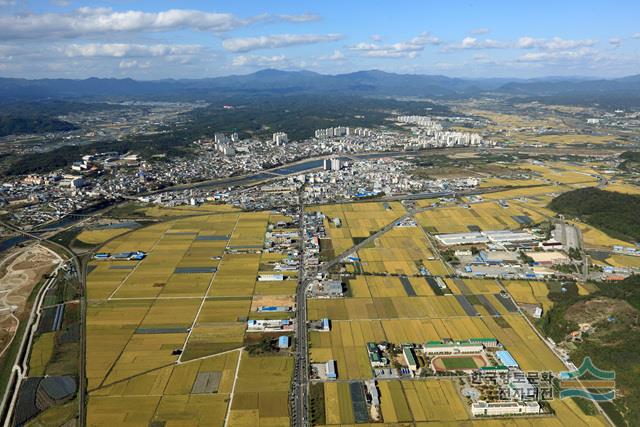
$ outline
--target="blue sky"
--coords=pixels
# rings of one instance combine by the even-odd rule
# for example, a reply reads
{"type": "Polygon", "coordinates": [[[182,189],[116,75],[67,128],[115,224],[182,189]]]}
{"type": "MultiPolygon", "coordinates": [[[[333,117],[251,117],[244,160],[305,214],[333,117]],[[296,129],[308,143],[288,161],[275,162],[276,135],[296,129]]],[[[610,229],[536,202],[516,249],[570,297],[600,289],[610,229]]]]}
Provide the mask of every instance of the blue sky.
{"type": "Polygon", "coordinates": [[[11,77],[132,77],[138,79],[176,78],[196,78],[248,73],[264,68],[305,69],[332,74],[368,69],[405,73],[434,74],[463,77],[535,77],[557,75],[616,77],[640,73],[640,3],[631,1],[385,1],[313,0],[164,1],[0,0],[0,75],[11,77]]]}

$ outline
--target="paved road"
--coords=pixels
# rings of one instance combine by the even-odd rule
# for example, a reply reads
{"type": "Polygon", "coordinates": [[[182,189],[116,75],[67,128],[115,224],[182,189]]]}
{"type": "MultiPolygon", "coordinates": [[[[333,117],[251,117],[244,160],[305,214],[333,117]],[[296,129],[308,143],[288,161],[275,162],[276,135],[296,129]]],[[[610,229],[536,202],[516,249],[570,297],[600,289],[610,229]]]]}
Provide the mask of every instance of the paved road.
{"type": "MultiPolygon", "coordinates": [[[[297,343],[295,356],[296,360],[294,370],[293,393],[292,397],[293,402],[292,425],[301,427],[310,425],[308,417],[308,393],[309,381],[308,346],[306,308],[306,291],[314,277],[306,278],[304,268],[304,260],[302,260],[299,276],[299,282],[296,294],[297,303],[296,324],[297,343]]],[[[319,267],[316,273],[325,273],[342,261],[346,257],[356,252],[393,228],[397,223],[410,217],[416,213],[430,208],[409,211],[399,218],[395,220],[361,242],[355,245],[319,267]]],[[[304,219],[304,208],[301,203],[300,210],[300,221],[301,233],[304,233],[305,226],[304,219]]],[[[304,240],[301,234],[301,243],[304,240]]]]}
{"type": "Polygon", "coordinates": [[[82,427],[86,425],[86,359],[85,355],[86,345],[86,330],[85,326],[86,318],[86,303],[85,298],[86,276],[86,265],[73,251],[57,242],[51,240],[41,235],[31,233],[11,224],[0,220],[0,225],[6,228],[41,242],[45,242],[59,249],[68,255],[72,266],[76,272],[79,281],[80,307],[80,324],[81,328],[80,341],[79,380],[78,390],[79,410],[79,425],[82,427]]]}
{"type": "Polygon", "coordinates": [[[298,283],[296,294],[296,305],[297,309],[296,318],[296,347],[294,373],[294,377],[291,396],[293,409],[292,416],[292,424],[295,426],[305,426],[309,424],[307,419],[308,415],[308,375],[307,371],[308,367],[308,345],[306,317],[306,289],[308,285],[304,268],[304,238],[305,226],[304,207],[302,193],[299,193],[300,202],[299,209],[300,243],[300,252],[301,256],[298,283]]]}

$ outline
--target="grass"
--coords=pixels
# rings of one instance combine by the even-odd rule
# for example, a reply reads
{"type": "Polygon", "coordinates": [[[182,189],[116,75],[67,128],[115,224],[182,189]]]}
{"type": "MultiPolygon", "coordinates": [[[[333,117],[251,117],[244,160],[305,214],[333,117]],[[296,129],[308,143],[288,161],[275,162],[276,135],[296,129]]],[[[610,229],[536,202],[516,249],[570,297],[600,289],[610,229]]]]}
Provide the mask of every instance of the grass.
{"type": "Polygon", "coordinates": [[[474,369],[477,367],[475,362],[473,358],[469,357],[454,357],[452,358],[443,358],[442,360],[445,367],[449,370],[457,370],[474,369]]]}
{"type": "Polygon", "coordinates": [[[32,347],[29,362],[29,376],[33,376],[37,377],[44,376],[47,365],[53,354],[55,334],[54,332],[48,332],[40,335],[35,341],[32,347]]]}
{"type": "Polygon", "coordinates": [[[314,425],[322,425],[326,424],[325,403],[324,383],[311,383],[309,390],[309,394],[310,408],[311,420],[314,425]]]}
{"type": "Polygon", "coordinates": [[[26,425],[28,427],[38,427],[61,426],[73,419],[76,418],[78,411],[78,401],[76,399],[59,406],[53,406],[41,413],[35,418],[29,421],[26,425]]]}

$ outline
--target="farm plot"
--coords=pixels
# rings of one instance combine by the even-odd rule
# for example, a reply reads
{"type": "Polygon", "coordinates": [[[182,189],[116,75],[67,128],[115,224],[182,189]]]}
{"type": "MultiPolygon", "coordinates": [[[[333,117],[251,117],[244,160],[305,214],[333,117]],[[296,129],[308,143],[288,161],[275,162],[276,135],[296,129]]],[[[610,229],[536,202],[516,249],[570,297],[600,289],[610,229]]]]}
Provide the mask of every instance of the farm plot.
{"type": "Polygon", "coordinates": [[[424,234],[415,227],[396,227],[374,241],[373,246],[361,249],[358,254],[364,271],[368,273],[386,273],[400,275],[416,275],[420,273],[419,268],[423,266],[430,270],[438,270],[437,274],[444,269],[444,265],[437,266],[442,262],[437,261],[424,234]]]}
{"type": "Polygon", "coordinates": [[[547,296],[549,292],[547,285],[543,282],[516,280],[510,281],[502,281],[503,284],[515,301],[519,304],[538,304],[542,305],[543,311],[546,312],[552,307],[553,303],[547,296]]]}
{"type": "Polygon", "coordinates": [[[153,422],[170,424],[177,423],[199,426],[222,425],[224,419],[238,361],[239,351],[211,357],[179,365],[158,369],[92,392],[89,398],[88,413],[88,424],[98,426],[129,425],[147,425],[153,422]],[[201,378],[215,377],[215,381],[201,388],[201,378]],[[131,401],[143,404],[137,412],[135,407],[129,405],[131,401]],[[156,407],[152,408],[145,406],[148,401],[156,401],[156,407]]]}
{"type": "MultiPolygon", "coordinates": [[[[483,202],[470,205],[468,208],[457,206],[445,207],[421,212],[416,215],[418,222],[428,231],[434,233],[455,233],[468,232],[472,228],[478,227],[481,231],[516,229],[522,226],[514,217],[528,217],[532,223],[540,221],[543,217],[535,211],[526,209],[516,205],[510,205],[506,208],[502,207],[495,202],[483,202]]],[[[487,199],[500,193],[482,195],[487,199]]],[[[507,198],[506,195],[500,198],[507,198]]]]}
{"type": "MultiPolygon", "coordinates": [[[[261,262],[279,258],[270,255],[262,259],[262,250],[270,214],[265,212],[245,213],[232,212],[172,220],[128,233],[109,242],[100,251],[114,253],[139,250],[148,253],[143,261],[93,261],[88,281],[90,300],[87,317],[87,373],[90,394],[88,415],[91,425],[223,425],[241,349],[244,344],[245,332],[261,262]]],[[[287,400],[292,367],[290,358],[266,358],[255,370],[249,362],[244,363],[238,382],[244,384],[236,390],[258,396],[257,415],[264,425],[289,424],[287,400]],[[273,391],[264,386],[258,394],[247,385],[257,377],[268,378],[266,384],[287,383],[273,391]]],[[[259,298],[280,298],[280,291],[288,290],[284,297],[290,301],[296,280],[261,290],[270,294],[259,298]]],[[[236,416],[229,425],[242,424],[246,418],[236,416]]],[[[285,221],[286,217],[277,216],[271,220],[285,221]]],[[[240,396],[238,404],[247,398],[240,396]]]]}
{"type": "Polygon", "coordinates": [[[403,206],[398,202],[383,203],[379,202],[330,205],[324,205],[307,208],[308,211],[320,211],[326,216],[325,223],[325,228],[331,240],[334,252],[338,254],[348,249],[360,240],[369,236],[401,216],[406,212],[403,206]]]}
{"type": "Polygon", "coordinates": [[[230,414],[229,423],[233,426],[253,426],[258,425],[281,426],[289,426],[289,415],[288,394],[293,367],[293,359],[289,357],[253,357],[245,353],[242,357],[230,414]]]}

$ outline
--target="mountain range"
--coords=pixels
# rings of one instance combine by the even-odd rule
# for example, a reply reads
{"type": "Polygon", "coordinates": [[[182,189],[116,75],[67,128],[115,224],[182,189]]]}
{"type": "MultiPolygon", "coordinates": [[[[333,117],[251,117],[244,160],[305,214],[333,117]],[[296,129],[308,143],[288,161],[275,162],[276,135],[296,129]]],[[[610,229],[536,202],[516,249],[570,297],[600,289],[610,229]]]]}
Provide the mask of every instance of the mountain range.
{"type": "Polygon", "coordinates": [[[640,104],[640,75],[610,79],[599,79],[579,77],[552,77],[531,79],[487,78],[483,79],[455,78],[438,75],[401,74],[373,70],[334,75],[328,75],[307,71],[287,71],[266,69],[250,74],[198,79],[140,81],[127,78],[90,78],[81,80],[65,79],[36,79],[0,78],[0,102],[33,101],[57,99],[103,98],[190,99],[206,99],[222,96],[268,94],[322,94],[372,96],[414,96],[438,98],[461,98],[485,95],[496,95],[554,100],[574,100],[578,102],[631,102],[640,104]]]}

